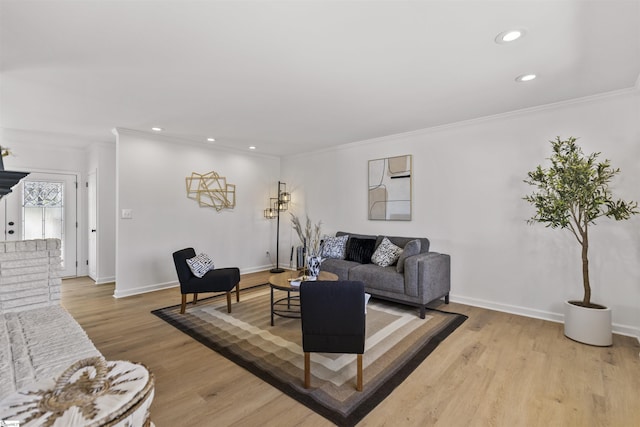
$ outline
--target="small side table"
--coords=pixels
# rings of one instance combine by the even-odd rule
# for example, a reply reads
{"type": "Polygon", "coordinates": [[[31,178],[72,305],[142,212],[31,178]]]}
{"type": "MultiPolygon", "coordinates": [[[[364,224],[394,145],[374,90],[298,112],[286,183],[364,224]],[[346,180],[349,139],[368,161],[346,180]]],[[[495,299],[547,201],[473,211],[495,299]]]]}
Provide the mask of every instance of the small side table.
{"type": "MultiPolygon", "coordinates": [[[[285,271],[285,272],[273,275],[269,277],[270,290],[271,320],[271,326],[274,326],[274,315],[287,318],[300,318],[299,286],[292,286],[290,279],[294,279],[300,277],[301,273],[297,271],[285,271]],[[287,293],[286,297],[280,298],[276,300],[274,297],[274,290],[283,291],[287,293]]],[[[338,280],[338,276],[333,273],[321,271],[317,279],[321,281],[334,281],[338,280]]]]}

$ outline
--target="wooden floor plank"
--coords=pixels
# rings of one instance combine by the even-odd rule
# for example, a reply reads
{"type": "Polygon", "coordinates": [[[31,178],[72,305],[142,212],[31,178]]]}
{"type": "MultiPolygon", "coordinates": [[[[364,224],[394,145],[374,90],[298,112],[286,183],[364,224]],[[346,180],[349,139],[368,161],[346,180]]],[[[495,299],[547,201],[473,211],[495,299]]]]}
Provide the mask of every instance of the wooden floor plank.
{"type": "MultiPolygon", "coordinates": [[[[635,338],[614,335],[614,346],[603,348],[583,345],[564,338],[561,324],[452,303],[439,308],[468,315],[469,319],[448,338],[386,399],[361,421],[361,426],[616,426],[640,426],[640,345],[635,338]]],[[[151,417],[157,427],[183,426],[331,426],[330,422],[256,377],[151,314],[151,310],[180,303],[180,294],[177,288],[117,299],[113,297],[114,284],[96,285],[88,278],[63,280],[62,304],[83,327],[98,349],[110,360],[130,360],[144,363],[155,374],[156,388],[151,417]]],[[[241,287],[245,288],[266,282],[269,272],[242,275],[241,287]]]]}

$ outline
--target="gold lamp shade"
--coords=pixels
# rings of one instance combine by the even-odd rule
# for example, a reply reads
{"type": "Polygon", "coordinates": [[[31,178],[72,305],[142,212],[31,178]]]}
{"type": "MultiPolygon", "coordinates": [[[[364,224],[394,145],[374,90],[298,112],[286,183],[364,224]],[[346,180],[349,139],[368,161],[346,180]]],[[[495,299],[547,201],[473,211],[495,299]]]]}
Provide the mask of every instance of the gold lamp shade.
{"type": "Polygon", "coordinates": [[[268,219],[274,219],[277,217],[277,213],[275,209],[270,207],[264,210],[264,217],[268,219]]]}

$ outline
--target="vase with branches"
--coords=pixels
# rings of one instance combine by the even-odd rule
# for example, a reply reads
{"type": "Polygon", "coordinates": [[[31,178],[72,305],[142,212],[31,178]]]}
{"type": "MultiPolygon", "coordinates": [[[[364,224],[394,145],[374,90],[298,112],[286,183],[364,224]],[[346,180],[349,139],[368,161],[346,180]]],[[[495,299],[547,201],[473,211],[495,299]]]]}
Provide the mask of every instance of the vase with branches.
{"type": "Polygon", "coordinates": [[[303,227],[298,217],[291,213],[290,212],[293,227],[305,249],[305,263],[310,276],[317,277],[319,273],[320,265],[323,260],[321,257],[322,244],[321,233],[321,222],[313,224],[307,215],[305,226],[303,227]]]}

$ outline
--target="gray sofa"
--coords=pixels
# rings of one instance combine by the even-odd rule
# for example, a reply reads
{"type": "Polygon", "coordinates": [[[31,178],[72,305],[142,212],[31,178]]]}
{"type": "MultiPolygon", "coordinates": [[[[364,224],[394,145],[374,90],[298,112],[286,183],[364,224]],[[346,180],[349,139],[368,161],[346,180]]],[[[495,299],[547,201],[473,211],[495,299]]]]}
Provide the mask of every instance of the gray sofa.
{"type": "Polygon", "coordinates": [[[346,259],[332,258],[326,258],[321,265],[321,270],[337,274],[340,280],[358,280],[365,283],[365,291],[375,297],[418,307],[420,311],[420,318],[424,318],[427,304],[439,298],[444,298],[445,303],[449,304],[450,280],[450,255],[429,251],[429,239],[423,238],[386,236],[389,241],[400,248],[407,248],[396,263],[384,267],[374,264],[366,257],[371,255],[365,250],[364,260],[353,256],[352,243],[359,245],[364,242],[370,247],[377,249],[385,236],[365,235],[338,231],[335,237],[348,236],[345,251],[346,259]],[[410,241],[411,245],[407,246],[410,241]]]}

